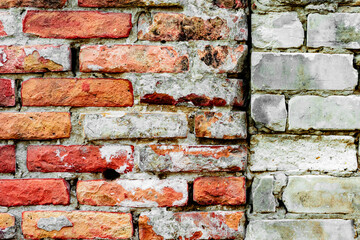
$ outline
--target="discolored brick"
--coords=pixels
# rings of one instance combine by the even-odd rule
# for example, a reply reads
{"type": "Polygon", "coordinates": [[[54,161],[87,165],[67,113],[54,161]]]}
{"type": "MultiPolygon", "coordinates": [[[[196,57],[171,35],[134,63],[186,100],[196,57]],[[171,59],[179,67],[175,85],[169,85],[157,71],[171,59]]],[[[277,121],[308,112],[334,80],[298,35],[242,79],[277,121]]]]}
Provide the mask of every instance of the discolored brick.
{"type": "Polygon", "coordinates": [[[78,0],[78,5],[82,7],[164,7],[181,6],[183,1],[179,0],[78,0]]]}
{"type": "Polygon", "coordinates": [[[15,81],[10,79],[0,79],[0,106],[10,107],[15,105],[15,81]]]}
{"type": "Polygon", "coordinates": [[[8,213],[0,213],[0,239],[13,239],[15,236],[16,232],[16,228],[15,221],[16,221],[14,216],[8,213]]]}
{"type": "Polygon", "coordinates": [[[65,4],[67,0],[38,0],[34,1],[30,0],[2,0],[0,3],[0,8],[4,8],[23,7],[28,7],[47,8],[62,8],[65,4]]]}

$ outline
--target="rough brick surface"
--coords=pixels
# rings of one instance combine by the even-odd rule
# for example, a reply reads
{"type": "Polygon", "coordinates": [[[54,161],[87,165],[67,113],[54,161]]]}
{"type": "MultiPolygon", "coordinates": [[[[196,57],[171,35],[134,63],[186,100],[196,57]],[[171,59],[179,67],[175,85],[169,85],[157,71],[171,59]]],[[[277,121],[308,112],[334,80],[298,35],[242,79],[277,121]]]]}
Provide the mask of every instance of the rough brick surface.
{"type": "Polygon", "coordinates": [[[100,146],[73,145],[71,146],[64,146],[30,145],[27,149],[27,167],[29,171],[46,172],[102,172],[108,169],[113,169],[120,173],[132,171],[134,164],[133,146],[110,145],[100,146]]]}
{"type": "Polygon", "coordinates": [[[23,21],[23,32],[44,38],[64,38],[68,39],[79,38],[121,38],[128,37],[132,27],[131,18],[131,14],[123,13],[109,13],[94,11],[28,11],[23,21]]]}
{"type": "Polygon", "coordinates": [[[270,239],[274,240],[291,239],[296,240],[307,239],[320,240],[322,239],[333,240],[341,239],[346,240],[353,240],[355,235],[352,222],[351,220],[333,219],[303,219],[301,220],[285,219],[279,220],[258,220],[250,221],[246,233],[246,239],[251,240],[266,240],[270,239]]]}
{"type": "Polygon", "coordinates": [[[201,177],[194,180],[194,190],[193,195],[194,201],[202,205],[240,205],[246,203],[246,198],[245,177],[201,177]]]}
{"type": "Polygon", "coordinates": [[[136,45],[120,45],[108,46],[97,45],[93,46],[82,46],[80,52],[80,71],[83,72],[136,72],[143,73],[147,72],[160,73],[177,73],[187,71],[189,68],[189,61],[187,55],[182,55],[172,47],[164,46],[136,45]]]}
{"type": "Polygon", "coordinates": [[[179,145],[149,145],[151,146],[146,146],[141,149],[139,166],[142,171],[157,172],[196,172],[211,171],[209,172],[218,171],[241,171],[245,170],[247,158],[247,150],[246,146],[215,146],[179,145]]]}
{"type": "Polygon", "coordinates": [[[11,239],[15,237],[16,227],[15,222],[15,218],[13,215],[6,213],[0,213],[0,239],[11,239]]]}
{"type": "Polygon", "coordinates": [[[0,122],[2,123],[2,127],[0,129],[0,139],[23,139],[27,140],[34,139],[49,139],[66,138],[70,137],[71,127],[70,114],[65,112],[34,112],[12,113],[4,113],[0,113],[0,122]]]}
{"type": "Polygon", "coordinates": [[[47,8],[60,8],[64,6],[67,0],[40,0],[36,1],[26,0],[2,0],[0,3],[0,8],[4,8],[21,7],[28,7],[47,8]]]}
{"type": "Polygon", "coordinates": [[[60,239],[94,239],[103,238],[110,239],[127,239],[133,236],[133,232],[132,217],[130,213],[103,212],[78,211],[66,212],[64,211],[25,211],[22,216],[22,231],[26,239],[41,239],[45,238],[60,239]]]}
{"type": "MultiPolygon", "coordinates": [[[[12,36],[17,32],[16,23],[16,19],[14,14],[7,12],[1,12],[0,15],[0,38],[6,37],[8,36],[12,36]]],[[[0,5],[2,4],[1,2],[0,5]]]]}
{"type": "Polygon", "coordinates": [[[245,112],[204,112],[198,113],[195,117],[195,126],[196,136],[205,138],[226,139],[246,139],[247,135],[247,131],[246,114],[245,112]]]}
{"type": "Polygon", "coordinates": [[[251,192],[253,211],[256,212],[260,212],[264,213],[269,212],[275,212],[276,210],[276,202],[275,198],[273,194],[274,186],[274,177],[272,176],[260,176],[262,177],[255,178],[252,184],[252,188],[251,192]]]}
{"type": "Polygon", "coordinates": [[[357,84],[358,75],[357,71],[353,68],[353,55],[347,54],[331,54],[309,53],[273,53],[253,52],[251,59],[252,90],[353,90],[357,84]]]}
{"type": "Polygon", "coordinates": [[[228,8],[233,9],[246,8],[248,4],[248,2],[244,0],[215,0],[214,3],[217,6],[221,8],[228,8]]]}
{"type": "Polygon", "coordinates": [[[84,119],[84,129],[85,135],[89,140],[98,139],[110,139],[133,138],[184,138],[187,136],[188,126],[187,116],[182,113],[137,113],[115,112],[109,112],[107,113],[98,113],[90,114],[92,113],[81,115],[84,119]]]}
{"type": "Polygon", "coordinates": [[[158,211],[152,210],[154,211],[141,213],[139,220],[139,240],[156,239],[236,239],[243,239],[245,231],[245,216],[244,212],[236,211],[223,211],[201,212],[174,212],[158,211]]]}
{"type": "Polygon", "coordinates": [[[3,106],[14,106],[15,104],[15,81],[10,79],[0,79],[0,107],[3,106]]]}
{"type": "Polygon", "coordinates": [[[22,103],[25,106],[71,106],[84,107],[88,106],[109,107],[128,107],[133,105],[133,89],[130,81],[122,79],[69,79],[59,78],[55,79],[45,78],[35,78],[23,82],[21,91],[22,103]]]}
{"type": "Polygon", "coordinates": [[[314,170],[330,172],[355,171],[357,168],[356,148],[353,137],[347,136],[315,136],[303,135],[299,136],[293,135],[256,135],[251,137],[251,149],[252,153],[249,162],[249,167],[251,171],[280,171],[284,170],[293,171],[314,170]]]}
{"type": "Polygon", "coordinates": [[[181,0],[129,0],[78,0],[78,5],[82,7],[136,7],[154,6],[164,7],[179,6],[183,5],[181,0]]]}
{"type": "Polygon", "coordinates": [[[0,182],[0,192],[5,194],[1,194],[0,199],[0,206],[7,206],[38,205],[47,205],[51,204],[56,205],[68,205],[70,201],[69,188],[68,184],[65,180],[61,179],[2,179],[0,182]]]}
{"type": "Polygon", "coordinates": [[[15,145],[0,145],[0,173],[14,173],[16,168],[16,164],[15,145]]]}
{"type": "Polygon", "coordinates": [[[77,197],[80,204],[100,206],[116,206],[139,207],[159,207],[182,206],[186,205],[188,198],[188,186],[186,180],[153,180],[149,179],[141,180],[133,180],[119,179],[119,180],[108,182],[101,180],[79,181],[77,185],[77,197]]]}
{"type": "Polygon", "coordinates": [[[32,46],[0,46],[0,73],[26,73],[37,72],[60,71],[69,71],[71,68],[71,58],[70,47],[63,45],[59,46],[49,45],[34,45],[32,46]]]}

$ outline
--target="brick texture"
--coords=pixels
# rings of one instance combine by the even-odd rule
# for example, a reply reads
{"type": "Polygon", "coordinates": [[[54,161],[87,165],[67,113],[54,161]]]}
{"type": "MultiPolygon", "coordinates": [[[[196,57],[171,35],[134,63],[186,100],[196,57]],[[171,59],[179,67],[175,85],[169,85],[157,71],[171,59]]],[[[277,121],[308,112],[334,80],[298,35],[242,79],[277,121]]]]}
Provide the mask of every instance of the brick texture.
{"type": "Polygon", "coordinates": [[[49,0],[30,1],[28,0],[2,0],[0,4],[0,8],[4,8],[23,7],[27,7],[46,8],[60,8],[64,6],[67,0],[55,0],[57,1],[49,0]]]}
{"type": "Polygon", "coordinates": [[[0,173],[13,173],[15,172],[16,164],[16,158],[15,145],[0,145],[0,160],[1,158],[0,165],[0,173]]]}
{"type": "Polygon", "coordinates": [[[14,80],[6,79],[0,79],[0,106],[14,106],[15,104],[15,82],[14,80]]]}

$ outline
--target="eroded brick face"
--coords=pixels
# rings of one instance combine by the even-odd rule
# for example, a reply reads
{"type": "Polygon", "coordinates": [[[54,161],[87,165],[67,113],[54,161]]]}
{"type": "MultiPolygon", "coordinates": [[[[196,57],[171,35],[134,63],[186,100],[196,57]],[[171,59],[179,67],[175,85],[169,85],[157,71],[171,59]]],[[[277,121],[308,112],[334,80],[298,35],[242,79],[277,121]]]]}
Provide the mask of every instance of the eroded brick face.
{"type": "Polygon", "coordinates": [[[16,164],[16,158],[15,145],[0,145],[0,160],[1,158],[0,165],[0,173],[13,173],[15,172],[16,164]]]}
{"type": "Polygon", "coordinates": [[[14,81],[10,79],[0,79],[0,107],[3,106],[9,106],[7,107],[14,106],[15,104],[15,81],[14,81]]]}
{"type": "Polygon", "coordinates": [[[41,0],[37,1],[27,0],[2,0],[0,4],[0,8],[4,8],[23,7],[28,7],[47,8],[60,8],[64,6],[67,0],[41,0]]]}

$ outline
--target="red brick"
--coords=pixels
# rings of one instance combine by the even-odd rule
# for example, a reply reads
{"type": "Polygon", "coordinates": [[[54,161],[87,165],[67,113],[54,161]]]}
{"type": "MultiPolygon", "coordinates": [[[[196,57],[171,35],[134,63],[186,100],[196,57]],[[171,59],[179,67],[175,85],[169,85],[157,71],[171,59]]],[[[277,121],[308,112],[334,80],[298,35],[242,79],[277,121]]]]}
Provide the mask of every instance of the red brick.
{"type": "Polygon", "coordinates": [[[44,38],[63,38],[67,39],[82,38],[121,38],[128,37],[132,28],[131,18],[131,14],[125,13],[108,13],[96,11],[28,11],[23,21],[23,32],[44,38]]]}
{"type": "Polygon", "coordinates": [[[177,212],[155,211],[149,212],[142,212],[139,218],[139,240],[145,240],[152,239],[152,240],[175,239],[189,240],[198,239],[244,239],[245,227],[245,216],[244,212],[238,211],[225,211],[203,212],[177,212]]]}
{"type": "Polygon", "coordinates": [[[64,6],[66,2],[66,0],[35,0],[37,1],[31,0],[1,0],[0,3],[0,8],[4,8],[21,7],[28,7],[47,8],[60,8],[64,6]]]}
{"type": "Polygon", "coordinates": [[[243,9],[247,7],[247,1],[243,0],[214,0],[214,4],[219,7],[222,8],[229,8],[236,9],[243,8],[243,9]]]}
{"type": "Polygon", "coordinates": [[[182,206],[186,205],[188,198],[188,189],[187,182],[183,180],[157,180],[153,179],[137,180],[118,179],[118,180],[110,182],[101,180],[79,181],[77,184],[77,197],[80,204],[99,206],[116,206],[139,207],[159,207],[182,206]]]}
{"type": "Polygon", "coordinates": [[[194,201],[202,205],[240,205],[246,203],[246,198],[245,177],[201,177],[194,180],[194,188],[193,197],[194,201]]]}
{"type": "Polygon", "coordinates": [[[61,71],[69,71],[71,68],[71,56],[70,47],[63,45],[59,46],[49,45],[34,45],[32,46],[0,46],[0,73],[23,73],[38,72],[61,71]]]}
{"type": "Polygon", "coordinates": [[[206,146],[200,145],[150,145],[141,149],[139,166],[142,171],[157,172],[182,172],[231,171],[241,171],[245,170],[247,158],[247,150],[246,146],[216,146],[210,145],[206,146]]]}
{"type": "Polygon", "coordinates": [[[15,145],[0,145],[0,173],[13,173],[15,172],[16,164],[16,154],[15,145]]]}
{"type": "Polygon", "coordinates": [[[50,204],[57,205],[68,205],[70,201],[69,188],[68,184],[65,180],[61,179],[2,179],[0,182],[0,192],[5,194],[0,194],[0,205],[9,207],[11,206],[34,205],[46,205],[50,204]]]}
{"type": "Polygon", "coordinates": [[[63,211],[26,211],[22,213],[22,230],[23,234],[26,239],[42,239],[46,238],[57,239],[99,239],[97,238],[106,239],[127,239],[132,237],[133,233],[132,216],[130,213],[106,212],[78,211],[67,212],[63,211]],[[50,222],[59,222],[56,224],[57,230],[50,222]]]}
{"type": "Polygon", "coordinates": [[[6,79],[0,79],[0,106],[14,106],[15,104],[15,90],[14,85],[15,87],[15,82],[14,80],[6,79]]]}
{"type": "Polygon", "coordinates": [[[15,221],[16,221],[14,216],[10,214],[6,213],[0,213],[0,239],[12,239],[15,237],[16,229],[15,221]]]}
{"type": "Polygon", "coordinates": [[[128,107],[133,105],[134,98],[132,85],[130,81],[122,79],[67,79],[61,78],[57,79],[35,78],[23,82],[21,91],[22,99],[22,104],[25,106],[71,106],[84,107],[88,106],[107,107],[128,107]]]}
{"type": "Polygon", "coordinates": [[[78,0],[78,5],[82,7],[145,7],[150,6],[154,7],[156,6],[163,7],[170,6],[168,7],[175,6],[181,6],[181,0],[155,0],[157,1],[151,0],[78,0]]]}
{"type": "Polygon", "coordinates": [[[26,140],[37,139],[49,139],[66,138],[70,137],[71,125],[70,114],[66,112],[26,112],[16,113],[4,112],[0,114],[0,121],[2,125],[0,129],[0,139],[22,139],[26,140]]]}
{"type": "Polygon", "coordinates": [[[29,171],[46,172],[102,172],[108,169],[113,169],[120,173],[123,173],[132,171],[134,164],[133,146],[110,145],[106,146],[84,146],[76,145],[68,146],[30,145],[27,150],[27,167],[29,171]]]}
{"type": "Polygon", "coordinates": [[[188,71],[189,67],[188,55],[180,55],[173,47],[161,46],[131,45],[118,45],[110,46],[96,45],[94,46],[82,46],[80,52],[80,72],[87,72],[133,72],[144,73],[148,72],[159,73],[178,73],[188,71]]]}

